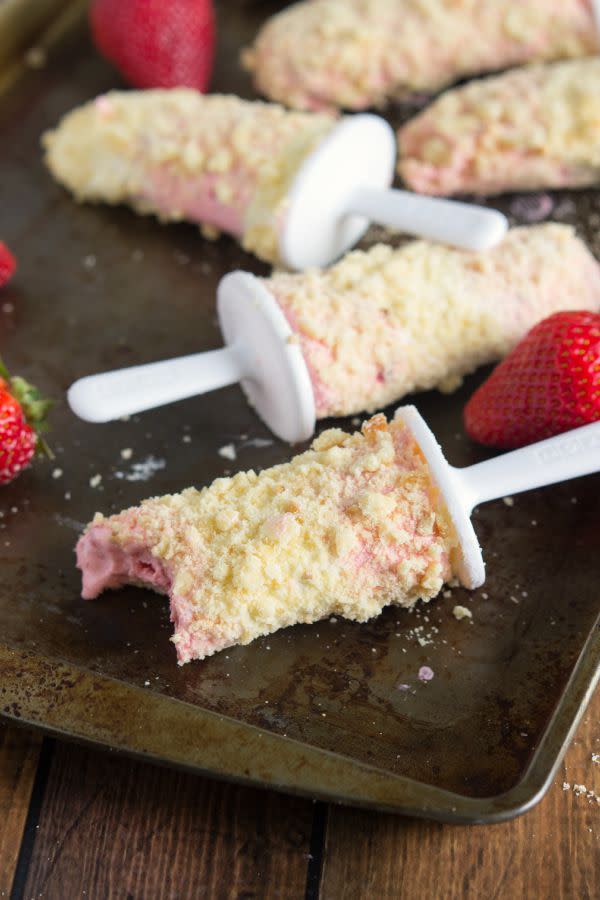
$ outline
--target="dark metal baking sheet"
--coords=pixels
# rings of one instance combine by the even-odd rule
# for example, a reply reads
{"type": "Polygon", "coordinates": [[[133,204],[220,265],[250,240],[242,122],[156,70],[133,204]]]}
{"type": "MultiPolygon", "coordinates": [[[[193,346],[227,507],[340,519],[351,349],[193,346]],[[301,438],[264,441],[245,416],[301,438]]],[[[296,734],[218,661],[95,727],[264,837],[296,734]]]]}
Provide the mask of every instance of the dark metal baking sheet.
{"type": "MultiPolygon", "coordinates": [[[[237,266],[262,274],[268,270],[228,239],[209,244],[190,226],[165,227],[123,209],[78,205],[51,180],[42,163],[38,139],[66,110],[119,83],[117,76],[93,53],[82,22],[51,51],[44,70],[26,72],[0,100],[0,236],[17,251],[19,276],[0,296],[0,347],[9,364],[58,399],[52,417],[55,462],[41,462],[0,493],[0,714],[50,731],[102,744],[171,764],[340,801],[456,821],[492,821],[522,812],[543,794],[597,677],[600,654],[599,477],[592,477],[483,506],[473,519],[487,558],[488,578],[483,588],[471,594],[458,588],[411,613],[390,609],[366,626],[340,620],[293,628],[182,668],[176,666],[165,599],[140,590],[115,591],[94,602],[81,601],[73,550],[78,531],[97,509],[108,512],[139,502],[142,498],[204,484],[232,469],[265,467],[289,458],[291,449],[270,436],[235,387],[110,425],[92,426],[76,420],[65,406],[64,391],[75,378],[90,372],[220,346],[213,301],[219,277],[237,266]],[[473,621],[455,621],[451,611],[457,602],[472,609],[473,621]],[[222,459],[217,449],[232,441],[239,450],[235,463],[222,459]],[[420,682],[417,673],[424,664],[434,669],[433,681],[420,682]],[[94,475],[103,476],[98,488],[89,486],[94,475]]],[[[487,456],[465,438],[460,422],[463,404],[485,373],[478,374],[455,395],[424,394],[414,399],[455,465],[467,465],[487,456]]],[[[220,6],[221,41],[214,89],[252,96],[250,83],[236,65],[237,49],[252,37],[267,6],[220,6]]],[[[600,192],[552,194],[550,217],[575,222],[594,249],[600,215],[600,192]]],[[[503,208],[529,218],[539,215],[540,202],[506,197],[503,208]]],[[[394,123],[411,108],[393,110],[394,123]]]]}

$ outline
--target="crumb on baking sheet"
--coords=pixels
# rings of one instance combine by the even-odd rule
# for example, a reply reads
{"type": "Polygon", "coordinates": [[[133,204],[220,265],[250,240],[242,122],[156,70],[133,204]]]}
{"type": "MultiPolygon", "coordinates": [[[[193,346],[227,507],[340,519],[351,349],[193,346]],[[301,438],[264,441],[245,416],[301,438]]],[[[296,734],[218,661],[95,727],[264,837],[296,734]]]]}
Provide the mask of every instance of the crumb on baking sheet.
{"type": "Polygon", "coordinates": [[[217,452],[223,458],[231,461],[235,461],[237,457],[237,453],[235,447],[233,443],[229,443],[219,448],[217,452]]]}
{"type": "Polygon", "coordinates": [[[99,487],[102,481],[102,474],[97,473],[89,479],[89,483],[90,487],[95,488],[99,487]]]}
{"type": "Polygon", "coordinates": [[[502,498],[505,505],[511,508],[514,504],[514,498],[510,496],[505,496],[507,497],[502,498]]]}
{"type": "Polygon", "coordinates": [[[131,459],[133,452],[132,448],[124,448],[120,450],[120,455],[122,459],[127,460],[131,459]]]}
{"type": "Polygon", "coordinates": [[[419,680],[428,682],[434,678],[434,671],[428,666],[421,666],[418,672],[418,676],[419,680]]]}
{"type": "Polygon", "coordinates": [[[453,609],[453,616],[459,621],[466,618],[468,619],[472,619],[472,612],[467,608],[461,605],[456,605],[453,609]]]}

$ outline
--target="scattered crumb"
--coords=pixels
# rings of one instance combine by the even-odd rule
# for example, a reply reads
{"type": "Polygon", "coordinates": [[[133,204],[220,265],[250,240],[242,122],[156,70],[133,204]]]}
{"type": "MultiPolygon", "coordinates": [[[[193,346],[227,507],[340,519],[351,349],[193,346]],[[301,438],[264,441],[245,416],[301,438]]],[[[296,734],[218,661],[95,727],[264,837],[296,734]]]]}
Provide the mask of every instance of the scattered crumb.
{"type": "Polygon", "coordinates": [[[63,470],[60,468],[55,468],[52,472],[52,477],[53,479],[57,479],[61,478],[63,474],[63,470]]]}
{"type": "Polygon", "coordinates": [[[563,791],[567,791],[570,790],[571,786],[570,783],[566,782],[563,782],[562,787],[563,791]]]}
{"type": "Polygon", "coordinates": [[[64,495],[64,499],[66,500],[70,500],[71,498],[71,492],[67,491],[64,495]]]}
{"type": "Polygon", "coordinates": [[[506,506],[511,507],[514,505],[514,498],[512,497],[508,496],[503,498],[503,502],[504,502],[506,506]]]}
{"type": "Polygon", "coordinates": [[[82,262],[83,266],[87,269],[91,269],[95,268],[97,261],[97,257],[93,254],[89,254],[82,258],[82,262]]]}
{"type": "Polygon", "coordinates": [[[571,499],[571,503],[576,504],[578,502],[576,497],[572,497],[571,499]]]}
{"type": "Polygon", "coordinates": [[[200,227],[201,232],[203,237],[209,240],[214,240],[218,239],[221,233],[220,229],[215,226],[203,223],[200,227]]]}
{"type": "Polygon", "coordinates": [[[410,685],[402,683],[397,685],[397,689],[402,691],[406,691],[410,690],[410,685]]]}
{"type": "Polygon", "coordinates": [[[434,677],[434,673],[432,669],[428,666],[423,666],[419,669],[418,676],[419,680],[424,681],[431,681],[434,677]]]}
{"type": "Polygon", "coordinates": [[[150,686],[150,682],[151,681],[147,680],[144,682],[144,686],[150,686]]]}
{"type": "Polygon", "coordinates": [[[41,69],[46,65],[47,59],[47,55],[45,49],[41,47],[33,46],[27,50],[24,56],[25,63],[32,69],[41,69]]]}
{"type": "Polygon", "coordinates": [[[600,764],[600,754],[596,753],[592,753],[592,762],[596,764],[600,764]]]}
{"type": "Polygon", "coordinates": [[[482,592],[482,595],[481,595],[484,600],[486,600],[490,597],[489,596],[486,592],[482,592]]]}
{"type": "Polygon", "coordinates": [[[128,472],[118,471],[115,472],[115,477],[120,480],[125,480],[130,482],[145,481],[149,480],[156,472],[166,468],[166,460],[157,458],[151,455],[139,462],[134,463],[128,472]]]}
{"type": "Polygon", "coordinates": [[[191,437],[190,435],[186,434],[182,436],[182,442],[187,444],[191,443],[192,438],[191,437]]]}
{"type": "Polygon", "coordinates": [[[472,612],[467,608],[461,605],[456,605],[453,609],[453,614],[456,620],[461,620],[467,618],[472,620],[472,612]]]}
{"type": "Polygon", "coordinates": [[[519,604],[519,599],[514,596],[511,595],[510,598],[511,601],[516,604],[519,604]]]}
{"type": "Polygon", "coordinates": [[[274,441],[271,439],[259,438],[261,437],[247,439],[246,440],[247,436],[242,435],[239,437],[243,440],[242,447],[247,448],[253,448],[260,449],[268,447],[273,445],[274,441]]]}
{"type": "Polygon", "coordinates": [[[132,458],[133,452],[132,448],[125,448],[120,451],[121,458],[125,460],[128,460],[132,458]]]}
{"type": "Polygon", "coordinates": [[[450,598],[452,595],[452,594],[451,590],[448,589],[443,592],[443,596],[446,598],[450,598]]]}
{"type": "Polygon", "coordinates": [[[361,425],[361,421],[360,417],[353,417],[351,421],[351,423],[354,427],[358,427],[361,425]]]}
{"type": "Polygon", "coordinates": [[[536,525],[537,527],[537,520],[533,519],[532,521],[531,519],[531,525],[535,527],[536,525]]]}
{"type": "Polygon", "coordinates": [[[130,421],[131,417],[131,415],[127,414],[122,416],[118,420],[122,422],[126,422],[130,421]]]}
{"type": "Polygon", "coordinates": [[[587,789],[585,785],[581,784],[576,784],[573,786],[573,790],[576,795],[579,796],[587,793],[587,789]]]}
{"type": "Polygon", "coordinates": [[[89,479],[89,483],[90,487],[94,488],[98,487],[101,483],[102,479],[102,475],[101,475],[97,473],[89,479]]]}
{"type": "Polygon", "coordinates": [[[217,453],[223,458],[231,461],[235,461],[237,457],[237,453],[234,444],[230,443],[219,448],[217,453]]]}

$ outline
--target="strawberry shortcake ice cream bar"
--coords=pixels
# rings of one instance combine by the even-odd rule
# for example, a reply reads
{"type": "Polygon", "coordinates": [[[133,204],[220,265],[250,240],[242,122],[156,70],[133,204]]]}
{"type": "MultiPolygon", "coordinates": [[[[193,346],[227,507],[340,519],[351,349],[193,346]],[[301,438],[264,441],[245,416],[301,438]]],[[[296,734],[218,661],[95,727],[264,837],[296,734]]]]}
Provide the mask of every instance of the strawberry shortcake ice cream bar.
{"type": "Polygon", "coordinates": [[[98,513],[77,544],[77,563],[83,574],[83,598],[94,598],[105,589],[131,584],[148,587],[169,595],[175,645],[180,665],[237,644],[246,644],[258,637],[296,623],[311,623],[333,614],[363,622],[379,614],[388,603],[410,608],[418,599],[431,600],[454,575],[458,540],[425,461],[409,429],[398,418],[389,425],[380,414],[364,424],[361,433],[348,434],[338,429],[327,430],[314,441],[310,450],[286,463],[260,472],[250,471],[219,479],[204,489],[189,488],[181,493],[155,498],[107,518],[98,513]]]}
{"type": "Polygon", "coordinates": [[[278,272],[262,282],[286,316],[309,370],[318,418],[375,411],[415,391],[437,388],[447,392],[459,386],[463,376],[506,355],[533,325],[554,312],[567,309],[600,310],[600,266],[570,227],[554,223],[512,229],[497,247],[484,253],[467,252],[424,241],[413,241],[395,249],[387,245],[376,245],[368,251],[354,251],[330,269],[294,274],[278,272]]]}
{"type": "Polygon", "coordinates": [[[586,56],[598,52],[600,45],[592,0],[436,0],[307,0],[289,7],[268,20],[259,33],[252,47],[242,55],[245,66],[253,71],[256,86],[265,96],[299,109],[328,110],[339,108],[363,110],[416,91],[434,92],[460,78],[525,63],[586,56]]]}
{"type": "Polygon", "coordinates": [[[184,220],[199,223],[206,237],[216,236],[221,230],[235,236],[247,250],[270,262],[278,262],[278,234],[285,215],[287,189],[303,160],[308,156],[337,123],[332,116],[289,112],[276,105],[245,101],[233,96],[205,95],[190,89],[111,92],[67,114],[57,128],[43,136],[47,163],[54,177],[82,201],[128,204],[138,212],[156,214],[164,223],[184,220]]]}
{"type": "Polygon", "coordinates": [[[399,131],[399,170],[404,180],[413,190],[424,193],[449,195],[467,192],[495,194],[505,191],[588,186],[600,182],[600,57],[522,68],[449,91],[399,131]]]}

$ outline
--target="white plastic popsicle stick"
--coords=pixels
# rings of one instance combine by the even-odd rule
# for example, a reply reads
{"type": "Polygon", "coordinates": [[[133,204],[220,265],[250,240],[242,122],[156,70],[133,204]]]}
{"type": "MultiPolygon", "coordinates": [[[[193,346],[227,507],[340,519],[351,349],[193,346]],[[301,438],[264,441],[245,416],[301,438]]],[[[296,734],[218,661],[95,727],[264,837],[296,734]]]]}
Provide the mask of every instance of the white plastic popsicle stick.
{"type": "Polygon", "coordinates": [[[592,0],[592,10],[599,33],[600,31],[600,0],[592,0]]]}
{"type": "Polygon", "coordinates": [[[463,586],[473,589],[480,586],[486,580],[482,552],[470,520],[472,508],[480,503],[600,471],[600,422],[593,423],[469,467],[457,468],[448,464],[437,441],[415,407],[407,406],[399,408],[396,414],[412,432],[427,461],[433,478],[439,488],[459,538],[460,558],[457,562],[457,572],[463,586]]]}
{"type": "Polygon", "coordinates": [[[73,411],[81,418],[91,422],[105,422],[240,382],[251,404],[273,432],[282,439],[294,444],[312,436],[315,424],[315,404],[311,381],[303,356],[285,316],[270,293],[255,276],[241,271],[231,273],[221,281],[218,292],[217,307],[221,329],[227,345],[221,349],[85,377],[75,382],[68,391],[68,401],[73,411]]]}
{"type": "Polygon", "coordinates": [[[394,227],[407,233],[475,250],[487,249],[502,239],[508,227],[507,218],[497,210],[390,189],[394,177],[396,156],[396,139],[392,128],[383,118],[368,113],[344,118],[300,167],[288,192],[287,210],[279,241],[280,254],[284,262],[293,269],[327,266],[357,243],[372,222],[394,227]]]}
{"type": "Polygon", "coordinates": [[[219,350],[196,354],[149,364],[130,367],[85,377],[74,383],[68,391],[68,401],[71,408],[79,417],[89,422],[102,423],[211,391],[238,382],[245,374],[242,356],[237,347],[226,347],[219,350]]]}
{"type": "Polygon", "coordinates": [[[505,235],[509,226],[506,217],[496,210],[460,202],[424,196],[401,190],[379,190],[359,186],[348,200],[349,208],[354,212],[359,212],[378,224],[389,226],[416,236],[456,246],[465,249],[480,251],[493,248],[505,235]]]}

